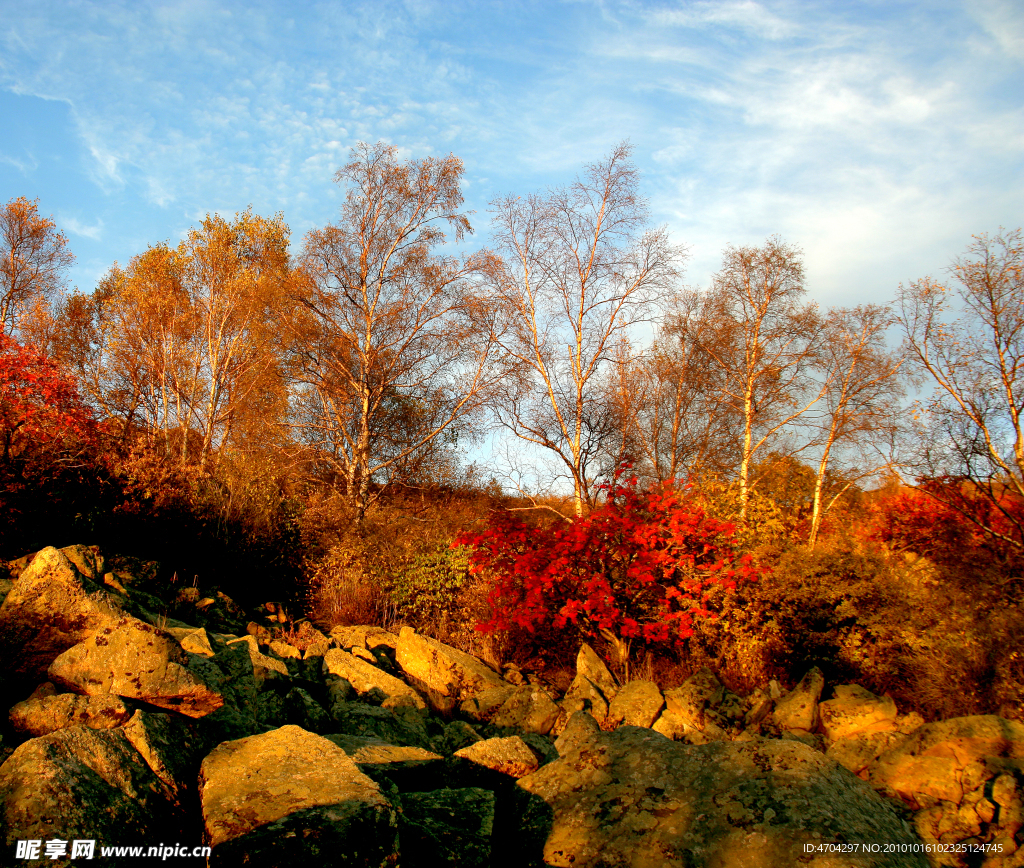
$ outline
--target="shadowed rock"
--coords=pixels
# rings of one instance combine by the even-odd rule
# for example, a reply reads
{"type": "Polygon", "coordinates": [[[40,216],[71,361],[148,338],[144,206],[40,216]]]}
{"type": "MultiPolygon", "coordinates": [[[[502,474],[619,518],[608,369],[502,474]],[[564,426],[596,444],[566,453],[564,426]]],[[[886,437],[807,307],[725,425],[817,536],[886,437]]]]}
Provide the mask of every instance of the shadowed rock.
{"type": "Polygon", "coordinates": [[[812,855],[804,846],[865,840],[913,845],[917,839],[897,815],[895,809],[842,767],[798,742],[757,740],[740,744],[680,745],[646,729],[624,727],[585,741],[561,759],[518,781],[524,815],[509,839],[498,846],[521,847],[511,864],[563,866],[630,866],[634,868],[792,868],[795,864],[924,868],[928,864],[923,854],[844,854],[841,862],[832,854],[812,855]]]}
{"type": "Polygon", "coordinates": [[[347,680],[360,697],[386,708],[408,707],[425,710],[427,704],[417,692],[402,681],[383,671],[376,666],[345,651],[337,649],[329,649],[323,657],[323,672],[347,680]]]}
{"type": "Polygon", "coordinates": [[[444,866],[463,868],[490,868],[492,837],[495,814],[495,794],[489,790],[478,788],[442,789],[431,792],[412,793],[402,796],[403,812],[400,832],[403,868],[440,868],[444,866]]]}
{"type": "MultiPolygon", "coordinates": [[[[167,786],[152,772],[121,729],[97,730],[76,726],[26,742],[13,753],[0,770],[0,815],[8,854],[13,854],[18,839],[94,839],[106,845],[138,845],[181,839],[183,819],[167,786]]],[[[127,861],[109,860],[103,864],[127,864],[127,861]]],[[[46,861],[48,865],[67,865],[71,863],[46,861]]]]}

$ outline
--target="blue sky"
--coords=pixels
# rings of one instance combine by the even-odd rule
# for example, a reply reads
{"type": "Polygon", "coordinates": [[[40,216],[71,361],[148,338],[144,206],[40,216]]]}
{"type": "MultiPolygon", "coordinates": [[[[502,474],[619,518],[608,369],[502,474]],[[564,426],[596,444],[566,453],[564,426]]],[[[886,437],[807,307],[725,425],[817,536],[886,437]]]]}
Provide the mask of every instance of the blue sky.
{"type": "Polygon", "coordinates": [[[824,305],[887,300],[900,282],[940,272],[975,233],[1020,226],[1024,171],[1024,5],[1015,0],[840,2],[500,2],[236,3],[202,0],[165,3],[0,0],[0,204],[16,196],[39,197],[41,211],[55,216],[78,258],[71,281],[88,292],[107,268],[162,240],[176,241],[208,212],[284,212],[296,250],[306,230],[334,220],[342,195],[331,179],[354,142],[387,139],[411,157],[454,153],[465,160],[467,207],[474,210],[475,244],[488,244],[487,202],[507,192],[526,193],[569,181],[582,164],[600,159],[618,140],[631,139],[655,223],[669,225],[674,241],[691,246],[688,282],[705,286],[726,244],[758,244],[773,232],[804,249],[808,290],[824,305]]]}

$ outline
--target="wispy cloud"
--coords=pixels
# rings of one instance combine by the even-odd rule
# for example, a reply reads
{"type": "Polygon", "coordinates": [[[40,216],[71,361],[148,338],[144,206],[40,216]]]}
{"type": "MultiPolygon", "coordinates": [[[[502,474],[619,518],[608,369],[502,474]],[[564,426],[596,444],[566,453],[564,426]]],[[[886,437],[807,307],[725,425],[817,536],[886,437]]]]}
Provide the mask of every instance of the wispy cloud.
{"type": "Polygon", "coordinates": [[[88,225],[83,223],[76,218],[63,215],[59,217],[59,225],[74,234],[83,237],[89,238],[97,241],[101,239],[104,222],[98,219],[94,225],[88,225]]]}

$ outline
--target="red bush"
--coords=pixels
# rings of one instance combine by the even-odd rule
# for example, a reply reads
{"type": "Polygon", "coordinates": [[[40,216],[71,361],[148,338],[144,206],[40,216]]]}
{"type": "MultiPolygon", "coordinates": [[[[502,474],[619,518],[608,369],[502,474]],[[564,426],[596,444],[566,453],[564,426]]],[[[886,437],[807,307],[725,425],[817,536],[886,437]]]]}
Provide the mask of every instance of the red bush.
{"type": "Polygon", "coordinates": [[[626,640],[638,638],[648,643],[679,643],[693,632],[693,619],[710,616],[704,601],[713,585],[733,589],[738,581],[758,577],[747,555],[736,560],[733,546],[734,526],[707,516],[698,503],[666,486],[640,490],[634,477],[622,483],[619,476],[604,488],[605,502],[587,516],[547,528],[530,527],[512,513],[494,513],[485,531],[461,535],[455,542],[473,548],[469,563],[475,571],[488,570],[495,575],[490,599],[494,616],[477,628],[485,632],[519,626],[533,632],[539,627],[562,629],[572,624],[583,636],[594,637],[606,629],[626,640]]]}
{"type": "Polygon", "coordinates": [[[0,438],[3,444],[0,459],[5,465],[16,458],[30,458],[78,447],[96,437],[97,426],[91,412],[81,399],[75,381],[61,372],[56,364],[31,346],[25,346],[0,332],[0,438]]]}

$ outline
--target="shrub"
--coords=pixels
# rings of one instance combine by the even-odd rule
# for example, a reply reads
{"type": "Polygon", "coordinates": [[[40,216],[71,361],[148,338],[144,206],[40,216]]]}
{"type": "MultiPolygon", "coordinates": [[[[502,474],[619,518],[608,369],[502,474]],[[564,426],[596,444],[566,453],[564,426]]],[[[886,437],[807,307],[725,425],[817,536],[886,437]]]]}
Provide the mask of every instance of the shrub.
{"type": "Polygon", "coordinates": [[[605,501],[587,516],[548,527],[532,527],[510,512],[494,512],[485,531],[462,534],[456,541],[471,548],[470,562],[474,571],[484,571],[492,577],[492,617],[477,628],[486,632],[522,628],[534,634],[539,628],[589,639],[601,636],[626,650],[635,639],[649,646],[671,647],[684,641],[702,618],[714,616],[705,604],[713,589],[733,590],[739,581],[756,579],[758,572],[749,557],[735,558],[733,541],[735,526],[710,517],[698,502],[664,485],[641,490],[634,477],[623,482],[620,475],[603,487],[605,501]]]}

